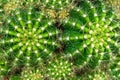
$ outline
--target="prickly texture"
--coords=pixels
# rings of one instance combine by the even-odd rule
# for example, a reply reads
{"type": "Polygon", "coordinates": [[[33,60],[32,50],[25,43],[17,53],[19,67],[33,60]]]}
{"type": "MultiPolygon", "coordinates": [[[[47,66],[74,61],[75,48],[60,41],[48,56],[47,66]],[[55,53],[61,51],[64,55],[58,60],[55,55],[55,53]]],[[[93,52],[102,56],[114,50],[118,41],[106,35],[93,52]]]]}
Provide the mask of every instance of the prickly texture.
{"type": "Polygon", "coordinates": [[[40,7],[40,0],[21,0],[20,3],[24,8],[29,7],[29,6],[36,7],[34,6],[40,7]]]}
{"type": "MultiPolygon", "coordinates": [[[[6,14],[6,19],[0,18],[3,22],[2,26],[0,26],[0,74],[0,78],[8,79],[12,80],[16,80],[16,78],[21,79],[21,78],[26,80],[39,78],[42,80],[64,80],[99,80],[110,80],[110,78],[116,78],[119,76],[119,65],[116,63],[119,62],[119,58],[111,59],[115,56],[120,52],[120,44],[119,21],[114,14],[112,10],[104,5],[101,0],[73,0],[41,0],[38,3],[37,0],[23,0],[19,3],[24,7],[13,7],[8,6],[5,10],[9,11],[13,14],[8,14],[4,13],[4,9],[3,6],[1,10],[2,14],[6,14]],[[115,62],[111,63],[112,59],[115,62]],[[118,68],[116,70],[116,64],[118,68]]],[[[6,3],[7,5],[9,1],[6,3]]]]}
{"type": "MultiPolygon", "coordinates": [[[[0,51],[0,79],[5,77],[3,76],[6,75],[9,71],[8,60],[6,59],[6,55],[2,53],[5,53],[2,51],[0,51]]],[[[0,50],[1,50],[1,49],[0,48],[0,50]]]]}
{"type": "Polygon", "coordinates": [[[26,10],[17,10],[14,16],[15,17],[8,17],[8,19],[6,23],[6,26],[2,26],[0,29],[2,34],[2,38],[0,40],[0,46],[5,49],[5,54],[7,54],[7,58],[11,60],[8,62],[12,64],[8,66],[14,67],[20,65],[25,65],[29,66],[36,65],[36,66],[42,63],[42,58],[44,59],[50,55],[51,55],[52,52],[54,52],[56,46],[57,48],[59,45],[55,39],[56,35],[60,32],[53,26],[52,27],[52,22],[53,21],[44,19],[44,17],[42,13],[36,12],[30,7],[29,9],[25,11],[26,10]]]}
{"type": "Polygon", "coordinates": [[[115,56],[117,57],[114,56],[111,60],[111,63],[109,68],[109,72],[108,72],[110,75],[111,79],[115,80],[119,80],[120,78],[120,55],[115,56]]]}
{"type": "Polygon", "coordinates": [[[12,0],[2,0],[4,1],[0,1],[0,7],[1,7],[0,11],[4,12],[6,14],[12,13],[10,12],[17,10],[15,9],[20,8],[21,4],[20,6],[20,0],[16,1],[12,0]]]}
{"type": "Polygon", "coordinates": [[[114,20],[114,12],[113,14],[112,10],[106,9],[104,4],[99,1],[97,1],[93,2],[93,4],[88,0],[83,0],[85,1],[81,1],[80,5],[79,3],[79,8],[77,7],[72,9],[70,13],[70,18],[63,21],[64,29],[64,31],[62,37],[59,38],[59,40],[64,41],[66,44],[66,48],[65,52],[68,53],[67,56],[73,56],[73,57],[75,60],[75,64],[82,68],[86,66],[93,68],[94,68],[100,64],[102,60],[107,59],[108,61],[110,57],[113,52],[113,47],[117,49],[119,46],[118,41],[117,43],[117,38],[120,37],[118,32],[117,31],[119,24],[116,23],[118,22],[114,20]]]}
{"type": "MultiPolygon", "coordinates": [[[[88,76],[88,80],[107,80],[107,77],[105,73],[99,70],[97,70],[97,71],[88,75],[86,76],[88,76]]],[[[86,79],[87,79],[87,78],[86,77],[86,79]]]]}
{"type": "Polygon", "coordinates": [[[21,80],[44,80],[43,71],[44,70],[39,67],[38,69],[33,69],[35,68],[27,67],[29,68],[24,68],[22,71],[21,76],[21,80]]]}
{"type": "Polygon", "coordinates": [[[75,77],[70,80],[109,80],[108,76],[105,72],[98,68],[95,70],[90,72],[86,72],[86,73],[75,77]]]}
{"type": "Polygon", "coordinates": [[[12,15],[10,16],[15,15],[13,14],[15,10],[20,8],[21,6],[20,0],[15,0],[17,1],[13,0],[0,0],[0,25],[3,25],[5,20],[6,20],[7,16],[12,15]]]}
{"type": "Polygon", "coordinates": [[[40,0],[41,4],[46,7],[50,9],[59,10],[61,10],[69,6],[70,4],[70,2],[71,4],[73,0],[45,0],[47,1],[43,0],[40,0]]]}
{"type": "Polygon", "coordinates": [[[120,0],[105,0],[108,5],[111,6],[112,6],[113,10],[114,10],[116,15],[118,16],[116,17],[120,19],[120,0]]]}
{"type": "Polygon", "coordinates": [[[61,58],[51,59],[52,60],[48,61],[48,65],[46,65],[46,71],[47,69],[46,74],[50,79],[50,80],[54,80],[58,79],[59,80],[66,79],[70,79],[71,75],[72,77],[73,67],[72,69],[73,64],[64,58],[63,57],[59,57],[61,58]]]}
{"type": "Polygon", "coordinates": [[[69,17],[69,12],[74,6],[73,1],[75,0],[49,0],[43,1],[45,0],[40,0],[41,7],[40,5],[41,12],[42,11],[43,11],[45,15],[46,13],[46,17],[54,20],[55,21],[59,22],[63,20],[64,20],[64,19],[69,17]]]}

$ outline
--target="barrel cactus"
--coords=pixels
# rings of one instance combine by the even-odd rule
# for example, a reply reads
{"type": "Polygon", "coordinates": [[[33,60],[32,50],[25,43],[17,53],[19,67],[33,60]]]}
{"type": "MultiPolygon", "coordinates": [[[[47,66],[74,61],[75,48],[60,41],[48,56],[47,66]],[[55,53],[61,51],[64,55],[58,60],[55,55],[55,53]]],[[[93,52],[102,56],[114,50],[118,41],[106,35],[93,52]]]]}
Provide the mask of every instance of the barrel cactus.
{"type": "Polygon", "coordinates": [[[109,72],[111,77],[113,80],[116,79],[114,80],[119,80],[120,78],[120,57],[119,59],[120,55],[116,55],[118,56],[112,58],[111,61],[112,61],[109,67],[109,71],[108,74],[109,72]]]}
{"type": "Polygon", "coordinates": [[[11,63],[11,66],[23,65],[23,63],[28,66],[33,65],[41,64],[42,62],[42,58],[46,58],[46,57],[51,55],[52,51],[53,53],[56,46],[57,48],[59,45],[55,39],[56,35],[60,32],[54,26],[51,20],[48,20],[44,19],[44,15],[41,13],[36,12],[30,7],[27,11],[17,10],[14,16],[12,17],[8,17],[8,19],[5,26],[0,27],[2,35],[2,38],[0,40],[0,45],[1,45],[3,49],[4,47],[5,53],[3,54],[7,54],[7,57],[12,60],[10,60],[9,63],[11,63]]]}
{"type": "Polygon", "coordinates": [[[119,79],[120,75],[119,61],[120,42],[119,21],[116,17],[117,17],[114,12],[110,7],[106,7],[102,0],[18,0],[18,2],[11,0],[1,1],[0,6],[0,17],[2,17],[0,20],[1,24],[0,25],[0,79],[21,80],[102,80],[115,79],[119,79]],[[14,5],[10,5],[13,1],[14,5]]]}
{"type": "Polygon", "coordinates": [[[73,68],[73,64],[64,58],[62,57],[56,59],[54,58],[48,61],[48,64],[46,66],[46,71],[47,69],[46,74],[50,79],[51,80],[55,80],[58,79],[59,80],[66,79],[64,80],[69,79],[73,76],[73,71],[74,73],[73,68]]]}
{"type": "Polygon", "coordinates": [[[69,17],[71,17],[70,18],[63,21],[64,29],[64,31],[62,37],[59,38],[59,40],[66,42],[66,48],[65,52],[69,54],[66,55],[71,56],[72,56],[75,58],[74,56],[76,56],[75,64],[82,68],[82,67],[87,66],[93,68],[101,63],[101,61],[105,59],[109,59],[110,58],[112,53],[113,53],[113,46],[116,46],[114,47],[119,48],[118,41],[117,43],[118,37],[120,37],[118,32],[117,31],[119,24],[114,19],[115,17],[113,11],[106,9],[104,4],[98,1],[94,2],[93,4],[88,0],[83,0],[85,1],[81,1],[80,5],[79,3],[79,8],[77,7],[73,9],[72,10],[69,17]]]}

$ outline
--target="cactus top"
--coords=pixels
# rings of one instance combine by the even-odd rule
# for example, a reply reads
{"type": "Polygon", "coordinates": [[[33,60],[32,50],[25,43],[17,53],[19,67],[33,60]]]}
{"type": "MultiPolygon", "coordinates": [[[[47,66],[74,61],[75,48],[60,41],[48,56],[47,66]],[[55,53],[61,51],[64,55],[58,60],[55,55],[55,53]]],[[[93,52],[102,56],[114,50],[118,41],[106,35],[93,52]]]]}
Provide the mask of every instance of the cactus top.
{"type": "MultiPolygon", "coordinates": [[[[54,48],[59,46],[55,39],[55,37],[59,32],[56,28],[52,26],[52,22],[53,21],[44,19],[44,17],[42,13],[35,12],[31,7],[29,9],[25,11],[19,10],[17,10],[15,15],[11,17],[8,17],[8,19],[6,23],[6,26],[1,27],[1,31],[3,35],[2,34],[2,39],[0,40],[0,44],[4,46],[5,48],[6,53],[12,55],[12,54],[16,56],[14,64],[16,64],[15,62],[19,60],[20,57],[24,56],[24,59],[22,60],[26,59],[27,63],[29,63],[29,59],[30,61],[33,56],[36,56],[37,60],[40,60],[41,57],[45,57],[45,55],[47,55],[51,54],[54,50],[54,48]]],[[[30,64],[26,64],[28,65],[30,64]]]]}

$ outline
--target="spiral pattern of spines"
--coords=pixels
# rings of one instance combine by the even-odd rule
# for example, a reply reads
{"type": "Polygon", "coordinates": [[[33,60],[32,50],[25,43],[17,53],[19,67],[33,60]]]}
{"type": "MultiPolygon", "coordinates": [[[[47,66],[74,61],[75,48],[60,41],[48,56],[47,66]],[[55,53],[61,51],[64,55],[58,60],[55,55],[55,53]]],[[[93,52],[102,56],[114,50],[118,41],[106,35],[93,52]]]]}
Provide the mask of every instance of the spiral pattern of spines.
{"type": "Polygon", "coordinates": [[[51,80],[57,80],[55,79],[59,80],[66,79],[70,79],[71,76],[72,78],[73,72],[73,64],[70,62],[68,62],[70,61],[62,57],[60,57],[55,59],[54,58],[48,61],[48,64],[46,66],[46,74],[50,79],[51,80]]]}
{"type": "Polygon", "coordinates": [[[40,69],[40,67],[37,69],[36,69],[29,67],[27,68],[25,67],[22,72],[21,74],[21,78],[20,76],[21,80],[44,80],[44,75],[42,74],[44,74],[43,70],[40,69]]]}
{"type": "MultiPolygon", "coordinates": [[[[65,42],[69,41],[68,45],[67,46],[66,53],[68,53],[72,56],[76,55],[77,52],[81,56],[80,60],[82,57],[86,59],[87,60],[83,60],[84,63],[82,65],[90,62],[90,64],[92,60],[93,62],[89,65],[93,66],[95,60],[98,63],[100,63],[104,57],[108,56],[110,57],[112,53],[111,45],[112,46],[116,46],[114,47],[119,48],[119,46],[117,40],[112,37],[118,38],[119,36],[116,30],[117,28],[118,30],[119,24],[114,19],[114,13],[112,11],[108,10],[105,9],[105,5],[99,1],[95,3],[95,5],[90,2],[89,0],[84,0],[86,1],[82,1],[80,5],[80,8],[75,8],[71,11],[70,16],[70,18],[63,21],[64,26],[65,30],[63,36],[58,39],[65,42]],[[72,29],[74,31],[69,31],[72,29]],[[99,7],[97,6],[98,4],[99,6],[99,7]]],[[[78,58],[77,60],[79,61],[78,58]]],[[[95,64],[97,65],[99,64],[95,64]]]]}
{"type": "Polygon", "coordinates": [[[44,15],[42,13],[34,12],[31,6],[27,12],[28,13],[24,12],[19,11],[21,10],[16,11],[16,15],[13,17],[8,18],[7,25],[8,23],[8,25],[4,27],[3,26],[1,30],[4,35],[4,38],[2,38],[0,44],[2,45],[6,45],[4,46],[9,47],[5,49],[8,55],[13,55],[17,56],[14,59],[13,64],[17,65],[17,60],[18,62],[20,57],[20,60],[23,56],[25,58],[21,59],[27,64],[25,65],[30,65],[29,63],[31,60],[31,56],[32,56],[36,57],[37,61],[41,60],[41,58],[46,56],[53,52],[55,47],[58,47],[59,45],[55,39],[56,35],[60,32],[53,26],[52,25],[53,21],[49,20],[42,20],[44,19],[44,15]],[[12,44],[12,46],[8,46],[7,43],[12,44]],[[18,53],[17,51],[15,55],[15,53],[16,50],[18,50],[18,53]],[[49,29],[49,30],[46,29],[50,28],[49,29]]]}

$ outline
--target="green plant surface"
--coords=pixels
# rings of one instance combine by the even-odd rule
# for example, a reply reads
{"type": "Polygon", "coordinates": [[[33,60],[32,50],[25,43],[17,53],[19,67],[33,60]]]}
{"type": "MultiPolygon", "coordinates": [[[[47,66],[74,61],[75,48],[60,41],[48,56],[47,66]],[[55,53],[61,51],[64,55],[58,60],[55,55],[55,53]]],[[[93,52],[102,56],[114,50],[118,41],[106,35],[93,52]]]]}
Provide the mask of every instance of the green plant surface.
{"type": "Polygon", "coordinates": [[[62,57],[58,57],[56,58],[50,59],[47,64],[46,67],[46,75],[51,79],[49,80],[54,80],[59,79],[57,80],[66,79],[70,79],[73,75],[73,64],[64,58],[62,57]]]}
{"type": "Polygon", "coordinates": [[[120,76],[119,54],[120,52],[120,21],[117,17],[113,9],[107,6],[104,0],[14,0],[0,0],[0,80],[119,80],[120,76]]]}
{"type": "Polygon", "coordinates": [[[48,9],[61,10],[67,7],[71,4],[72,4],[73,0],[45,0],[47,1],[43,0],[40,0],[41,4],[45,7],[50,8],[48,9]]]}
{"type": "Polygon", "coordinates": [[[114,80],[119,80],[120,78],[120,55],[116,55],[118,56],[112,58],[111,61],[110,67],[109,70],[110,77],[114,80]]]}
{"type": "Polygon", "coordinates": [[[71,10],[70,14],[70,18],[63,21],[64,29],[63,35],[58,39],[65,42],[67,47],[66,48],[65,52],[69,54],[66,55],[71,56],[76,56],[78,57],[74,60],[77,61],[76,65],[83,67],[87,65],[88,66],[92,68],[99,65],[103,59],[109,59],[111,56],[115,47],[118,48],[119,48],[119,44],[118,44],[117,40],[120,36],[117,30],[119,28],[119,24],[114,20],[115,16],[112,10],[106,9],[104,4],[99,1],[94,2],[93,4],[89,1],[87,0],[83,0],[85,1],[81,1],[80,5],[79,3],[79,8],[75,8],[71,10]],[[113,47],[114,45],[114,49],[113,47]]]}
{"type": "Polygon", "coordinates": [[[12,62],[11,65],[16,66],[14,65],[19,65],[16,63],[19,63],[20,65],[21,61],[23,65],[23,63],[26,65],[33,65],[37,63],[41,64],[41,58],[45,58],[47,56],[52,55],[50,54],[54,51],[55,47],[58,47],[59,45],[55,39],[56,35],[60,32],[52,25],[52,22],[53,21],[44,19],[44,17],[42,13],[35,12],[31,7],[29,9],[25,11],[21,10],[17,10],[15,15],[12,17],[8,17],[8,19],[5,26],[1,27],[1,31],[3,35],[2,39],[0,39],[0,43],[1,45],[4,49],[9,58],[12,58],[12,62]]]}

